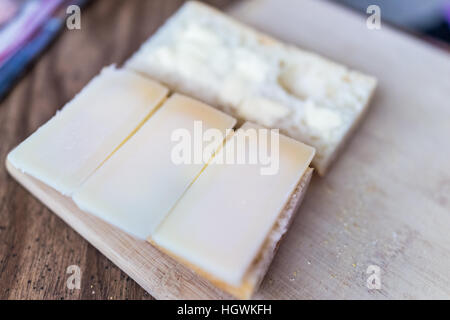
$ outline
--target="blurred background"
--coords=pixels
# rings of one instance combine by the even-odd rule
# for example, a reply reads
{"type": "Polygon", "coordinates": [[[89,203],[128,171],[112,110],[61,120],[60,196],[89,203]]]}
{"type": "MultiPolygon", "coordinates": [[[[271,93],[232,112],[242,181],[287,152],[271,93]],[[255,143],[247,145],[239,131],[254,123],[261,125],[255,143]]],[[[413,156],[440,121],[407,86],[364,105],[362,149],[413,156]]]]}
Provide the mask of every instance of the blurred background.
{"type": "MultiPolygon", "coordinates": [[[[65,23],[68,16],[67,8],[73,4],[83,8],[89,3],[98,0],[0,0],[0,102],[9,93],[19,78],[32,64],[49,45],[56,40],[65,23]]],[[[335,2],[361,12],[366,15],[367,6],[375,4],[381,8],[381,20],[420,37],[448,50],[450,42],[450,0],[334,0],[335,2]]],[[[110,1],[111,10],[120,9],[119,1],[110,1]]],[[[237,2],[240,0],[220,1],[221,6],[237,2]]],[[[122,0],[136,3],[136,8],[141,3],[136,0],[122,0]]],[[[153,0],[146,0],[150,2],[158,3],[153,0]]]]}
{"type": "Polygon", "coordinates": [[[382,20],[410,31],[425,35],[450,44],[450,0],[334,0],[334,1],[365,13],[368,6],[374,4],[380,6],[382,20]]]}
{"type": "MultiPolygon", "coordinates": [[[[380,86],[367,118],[353,141],[353,146],[341,167],[353,170],[353,175],[336,171],[331,180],[316,179],[308,193],[311,200],[325,197],[321,203],[334,205],[333,210],[309,210],[297,222],[297,234],[304,234],[298,243],[314,248],[299,267],[304,273],[287,286],[304,286],[302,298],[366,297],[385,299],[442,298],[450,295],[448,220],[450,200],[450,173],[448,169],[449,103],[449,0],[328,0],[337,12],[342,6],[358,13],[361,18],[357,40],[347,27],[332,31],[320,15],[314,16],[302,15],[322,35],[328,32],[345,43],[337,48],[307,28],[294,29],[297,36],[292,41],[354,68],[372,73],[380,78],[380,86]],[[388,286],[377,294],[359,285],[366,279],[365,262],[376,263],[389,269],[382,274],[388,286]],[[360,47],[358,41],[368,42],[364,32],[382,42],[388,25],[414,35],[390,37],[389,47],[374,50],[374,46],[360,47]],[[370,3],[381,7],[382,32],[372,32],[365,29],[366,9],[370,3]],[[319,272],[317,277],[302,277],[311,273],[307,268],[319,272]],[[364,54],[347,54],[353,48],[364,54]],[[349,183],[351,175],[358,182],[349,183]],[[366,52],[372,60],[367,61],[366,52]]],[[[0,96],[6,97],[0,104],[0,157],[3,161],[9,151],[50,118],[105,66],[114,63],[121,64],[181,6],[184,0],[93,0],[89,1],[43,0],[0,0],[0,96]],[[81,30],[68,31],[65,26],[69,4],[81,5],[81,30]],[[27,70],[26,76],[18,78],[27,70]]],[[[9,176],[2,164],[0,173],[0,299],[153,299],[148,293],[59,218],[43,206],[9,176]],[[87,283],[79,290],[67,290],[63,278],[67,265],[79,264],[87,283]]],[[[289,21],[268,27],[274,36],[289,28],[303,25],[291,9],[289,21]]],[[[207,0],[209,4],[223,10],[244,0],[207,0]]],[[[287,277],[293,274],[283,263],[277,263],[285,268],[287,277]]],[[[270,0],[278,5],[281,0],[270,0]]],[[[278,12],[289,11],[282,7],[278,12]]]]}

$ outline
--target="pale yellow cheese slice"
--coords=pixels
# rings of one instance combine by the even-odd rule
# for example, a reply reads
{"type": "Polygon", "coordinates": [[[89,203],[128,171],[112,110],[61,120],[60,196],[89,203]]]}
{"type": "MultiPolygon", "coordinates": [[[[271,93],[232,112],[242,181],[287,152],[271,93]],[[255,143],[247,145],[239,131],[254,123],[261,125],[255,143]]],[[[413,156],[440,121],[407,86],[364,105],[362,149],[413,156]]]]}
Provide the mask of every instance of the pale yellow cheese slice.
{"type": "Polygon", "coordinates": [[[284,134],[315,147],[318,154],[312,163],[323,176],[347,139],[366,111],[377,82],[372,76],[366,75],[311,52],[283,43],[245,25],[201,2],[188,0],[156,33],[152,35],[126,63],[126,67],[165,83],[170,89],[179,91],[206,102],[242,120],[251,121],[267,127],[280,129],[284,134]]]}
{"type": "Polygon", "coordinates": [[[235,119],[209,106],[187,97],[176,94],[169,98],[159,110],[115,153],[93,174],[73,196],[74,201],[81,209],[98,216],[112,224],[139,238],[147,238],[157,226],[199,174],[213,153],[222,145],[227,129],[231,129],[235,124],[235,119]],[[210,153],[206,161],[194,162],[194,150],[192,150],[192,163],[179,163],[172,158],[177,152],[180,141],[176,140],[177,134],[182,133],[188,134],[191,138],[189,147],[194,146],[194,135],[201,134],[212,128],[218,129],[221,134],[221,138],[203,143],[205,150],[208,145],[210,153]],[[197,125],[201,122],[202,129],[199,133],[197,125]]]}
{"type": "Polygon", "coordinates": [[[166,97],[168,93],[168,89],[158,83],[126,70],[117,70],[113,67],[107,67],[97,76],[71,101],[51,119],[23,142],[8,155],[8,159],[13,166],[34,177],[64,194],[69,195],[133,132],[166,97]]]}
{"type": "Polygon", "coordinates": [[[263,175],[261,169],[268,166],[260,161],[251,165],[250,156],[259,153],[258,144],[247,144],[245,148],[247,161],[232,164],[223,160],[221,165],[216,159],[227,159],[223,154],[233,154],[231,150],[237,151],[239,143],[251,130],[258,131],[262,127],[247,123],[227,141],[224,148],[220,151],[167,216],[149,240],[166,252],[186,263],[230,285],[239,286],[248,268],[257,255],[274,224],[296,186],[308,167],[314,155],[314,148],[308,146],[285,136],[279,135],[279,162],[278,171],[263,175]]]}

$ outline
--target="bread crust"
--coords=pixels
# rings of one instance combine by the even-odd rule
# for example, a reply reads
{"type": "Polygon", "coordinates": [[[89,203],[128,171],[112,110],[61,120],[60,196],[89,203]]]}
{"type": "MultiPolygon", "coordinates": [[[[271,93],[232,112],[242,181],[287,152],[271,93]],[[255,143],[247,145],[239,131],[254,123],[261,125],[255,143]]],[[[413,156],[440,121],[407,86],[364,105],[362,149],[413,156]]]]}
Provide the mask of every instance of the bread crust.
{"type": "Polygon", "coordinates": [[[294,219],[300,205],[306,193],[307,188],[310,182],[314,168],[308,168],[303,175],[297,185],[279,216],[256,257],[245,274],[243,282],[240,286],[233,286],[217,278],[211,274],[166,249],[159,246],[150,238],[148,240],[151,244],[165,254],[191,269],[200,276],[206,279],[219,289],[239,299],[250,299],[259,287],[279,247],[280,243],[294,219]]]}
{"type": "Polygon", "coordinates": [[[317,173],[322,177],[326,175],[331,166],[334,161],[344,149],[351,137],[358,128],[369,109],[369,106],[375,92],[376,84],[377,79],[373,79],[375,80],[375,84],[370,93],[366,103],[356,119],[350,128],[341,140],[341,141],[332,153],[322,161],[315,159],[316,163],[315,168],[317,169],[317,173]]]}

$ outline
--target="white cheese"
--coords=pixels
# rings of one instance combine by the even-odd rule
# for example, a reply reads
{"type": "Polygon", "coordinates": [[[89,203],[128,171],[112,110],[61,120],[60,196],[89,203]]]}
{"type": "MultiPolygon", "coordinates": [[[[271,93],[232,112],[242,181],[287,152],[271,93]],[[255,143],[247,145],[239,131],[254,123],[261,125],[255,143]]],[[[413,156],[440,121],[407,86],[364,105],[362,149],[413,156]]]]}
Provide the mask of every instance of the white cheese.
{"type": "MultiPolygon", "coordinates": [[[[275,175],[262,175],[260,170],[264,165],[260,162],[256,164],[230,164],[213,161],[202,173],[167,216],[149,240],[170,254],[228,284],[239,286],[249,266],[256,257],[269,233],[300,179],[309,165],[314,155],[314,149],[292,139],[279,135],[279,169],[275,175]]],[[[242,141],[248,130],[258,130],[262,127],[247,123],[233,135],[216,157],[221,159],[223,151],[228,154],[238,140],[242,141]]],[[[246,149],[247,155],[258,153],[258,144],[248,144],[246,149]]]]}
{"type": "MultiPolygon", "coordinates": [[[[149,236],[194,180],[205,165],[205,161],[179,164],[173,161],[172,154],[176,143],[172,136],[175,131],[184,130],[194,139],[196,121],[201,121],[203,131],[213,128],[220,130],[221,134],[225,137],[226,129],[232,128],[235,124],[235,119],[209,106],[179,94],[175,94],[169,98],[159,110],[109,159],[91,176],[73,196],[75,203],[83,210],[89,212],[138,237],[143,239],[149,236]]],[[[223,144],[223,139],[213,141],[212,146],[208,143],[213,152],[223,144]]]]}
{"type": "Polygon", "coordinates": [[[107,67],[97,76],[71,101],[51,119],[23,142],[8,155],[8,159],[15,167],[36,178],[64,194],[69,195],[136,129],[163,100],[168,93],[168,89],[153,81],[126,70],[117,70],[113,67],[107,67]]]}
{"type": "Polygon", "coordinates": [[[185,4],[156,34],[143,44],[140,50],[126,63],[126,67],[140,72],[169,85],[172,89],[183,92],[217,107],[234,116],[279,129],[284,133],[300,141],[307,142],[317,149],[317,157],[313,160],[313,164],[321,174],[325,172],[348,133],[356,124],[367,106],[377,81],[372,77],[351,70],[316,54],[279,42],[264,35],[199,2],[190,1],[185,4]],[[255,97],[271,103],[253,104],[255,97]]]}

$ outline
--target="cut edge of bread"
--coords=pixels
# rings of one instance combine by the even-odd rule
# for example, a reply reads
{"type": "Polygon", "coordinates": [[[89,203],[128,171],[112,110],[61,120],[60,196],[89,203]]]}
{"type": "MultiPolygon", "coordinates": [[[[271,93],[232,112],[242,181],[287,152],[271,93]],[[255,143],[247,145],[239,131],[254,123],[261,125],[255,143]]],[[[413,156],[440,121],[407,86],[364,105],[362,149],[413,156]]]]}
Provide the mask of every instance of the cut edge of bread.
{"type": "Polygon", "coordinates": [[[307,168],[277,219],[260,250],[248,269],[240,286],[231,285],[222,280],[218,279],[217,277],[166,249],[161,247],[150,238],[148,240],[151,244],[165,254],[169,256],[187,267],[203,278],[207,280],[219,289],[239,299],[250,299],[258,289],[267,272],[272,261],[279,247],[281,241],[289,228],[295,217],[299,207],[305,195],[312,176],[313,168],[307,168]]]}
{"type": "Polygon", "coordinates": [[[374,93],[377,86],[377,79],[373,76],[349,67],[343,63],[335,61],[329,57],[318,54],[313,51],[303,49],[294,44],[280,40],[275,37],[246,24],[236,19],[224,12],[208,4],[195,0],[189,0],[173,15],[151,36],[141,44],[140,48],[125,62],[124,67],[142,75],[158,81],[172,90],[191,96],[225,112],[238,119],[238,123],[242,123],[246,121],[258,122],[253,119],[247,119],[242,117],[230,108],[224,106],[214,98],[201,92],[206,90],[200,88],[186,87],[180,84],[180,79],[175,76],[169,76],[166,74],[163,78],[154,72],[151,73],[136,66],[135,62],[151,39],[158,33],[167,28],[172,27],[168,20],[175,19],[182,10],[186,10],[190,7],[198,12],[208,13],[226,21],[232,25],[246,32],[253,34],[262,43],[268,46],[275,44],[280,45],[287,50],[291,48],[316,55],[325,61],[341,65],[345,67],[350,71],[358,72],[362,76],[372,81],[373,84],[366,100],[362,102],[362,107],[356,118],[349,123],[349,127],[340,139],[338,143],[330,145],[331,147],[325,153],[320,153],[317,147],[298,137],[292,134],[283,128],[279,128],[282,133],[290,137],[307,144],[315,147],[317,151],[311,165],[313,166],[321,177],[325,176],[333,163],[345,147],[353,134],[359,126],[368,110],[374,93]]]}
{"type": "Polygon", "coordinates": [[[361,111],[358,116],[351,125],[339,143],[333,151],[329,153],[326,157],[320,160],[316,160],[317,157],[314,158],[312,164],[320,177],[324,177],[327,173],[329,171],[330,167],[338,156],[345,148],[351,139],[351,137],[359,127],[363,119],[368,112],[370,104],[374,95],[377,84],[377,79],[373,78],[375,82],[361,111]]]}

